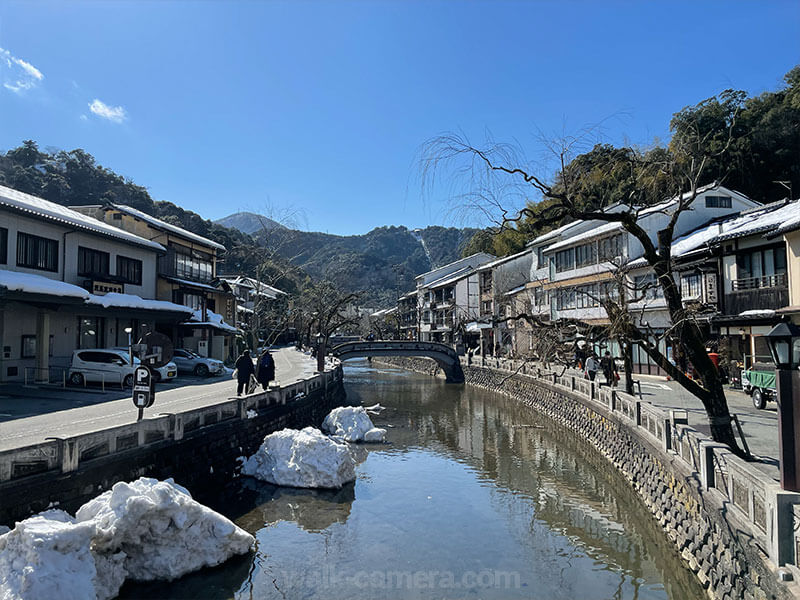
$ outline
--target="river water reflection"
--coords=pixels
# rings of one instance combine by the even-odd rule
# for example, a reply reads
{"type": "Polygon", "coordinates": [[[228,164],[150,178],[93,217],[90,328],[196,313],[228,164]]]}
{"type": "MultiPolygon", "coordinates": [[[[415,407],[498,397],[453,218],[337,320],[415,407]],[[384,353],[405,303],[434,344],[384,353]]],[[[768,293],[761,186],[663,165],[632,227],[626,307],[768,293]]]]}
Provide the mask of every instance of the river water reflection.
{"type": "Polygon", "coordinates": [[[374,419],[378,426],[388,427],[387,445],[357,446],[358,481],[336,492],[278,488],[244,478],[238,491],[219,498],[215,507],[257,537],[257,552],[166,585],[125,585],[122,597],[195,598],[384,598],[686,599],[703,598],[704,594],[622,478],[582,442],[505,398],[470,387],[447,385],[438,380],[389,368],[372,368],[366,363],[348,363],[345,370],[348,399],[368,405],[378,402],[388,409],[374,419]]]}

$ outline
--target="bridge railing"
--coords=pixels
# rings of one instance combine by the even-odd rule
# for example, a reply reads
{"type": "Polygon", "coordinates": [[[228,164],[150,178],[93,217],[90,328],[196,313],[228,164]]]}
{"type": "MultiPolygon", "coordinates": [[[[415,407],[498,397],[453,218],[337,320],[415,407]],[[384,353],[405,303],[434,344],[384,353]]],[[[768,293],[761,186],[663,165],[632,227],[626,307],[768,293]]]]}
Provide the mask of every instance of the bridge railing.
{"type": "MultiPolygon", "coordinates": [[[[639,438],[647,441],[668,457],[680,460],[690,477],[694,478],[710,493],[719,495],[721,505],[726,505],[754,541],[767,552],[771,560],[778,566],[789,565],[796,569],[800,565],[800,494],[783,491],[775,479],[755,465],[735,456],[725,445],[717,443],[687,423],[687,411],[664,409],[621,391],[570,375],[565,371],[548,369],[539,364],[488,357],[482,359],[473,357],[471,367],[487,367],[534,378],[576,396],[588,405],[600,407],[619,417],[621,423],[635,430],[639,438]]],[[[463,366],[467,367],[467,360],[462,360],[463,366]]]]}
{"type": "Polygon", "coordinates": [[[260,413],[301,399],[316,391],[341,381],[343,376],[341,364],[337,359],[329,364],[330,369],[298,382],[207,406],[174,413],[158,413],[140,421],[79,435],[49,438],[42,443],[0,451],[0,484],[50,472],[63,473],[73,472],[88,461],[162,443],[181,440],[187,435],[202,435],[202,428],[228,421],[252,418],[260,413]]]}

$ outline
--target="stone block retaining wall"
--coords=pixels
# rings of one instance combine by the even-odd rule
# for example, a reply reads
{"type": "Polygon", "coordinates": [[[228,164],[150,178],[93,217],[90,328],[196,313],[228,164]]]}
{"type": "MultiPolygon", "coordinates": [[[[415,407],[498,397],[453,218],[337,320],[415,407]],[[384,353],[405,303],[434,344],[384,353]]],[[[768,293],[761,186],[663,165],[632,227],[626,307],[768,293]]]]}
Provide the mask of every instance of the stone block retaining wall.
{"type": "MultiPolygon", "coordinates": [[[[621,472],[661,526],[687,565],[706,589],[710,597],[723,600],[781,598],[794,598],[798,588],[796,583],[786,584],[779,579],[775,563],[785,565],[796,574],[797,541],[793,529],[793,512],[800,498],[784,492],[768,477],[688,426],[680,414],[669,414],[626,394],[594,386],[590,382],[519,364],[499,364],[490,367],[463,364],[467,384],[474,385],[512,398],[571,430],[589,443],[621,472]]],[[[381,358],[387,363],[429,375],[436,372],[436,364],[428,359],[406,358],[381,358]]]]}

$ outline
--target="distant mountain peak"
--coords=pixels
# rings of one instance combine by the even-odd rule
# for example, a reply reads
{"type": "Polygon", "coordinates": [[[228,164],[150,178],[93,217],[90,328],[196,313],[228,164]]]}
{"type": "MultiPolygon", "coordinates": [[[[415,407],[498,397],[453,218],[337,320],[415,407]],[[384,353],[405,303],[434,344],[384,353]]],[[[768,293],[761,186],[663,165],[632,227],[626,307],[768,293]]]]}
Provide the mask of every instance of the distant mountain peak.
{"type": "Polygon", "coordinates": [[[242,232],[251,235],[265,230],[282,229],[286,229],[286,227],[278,222],[265,216],[256,213],[244,211],[240,211],[214,221],[214,223],[227,227],[237,229],[242,232]]]}

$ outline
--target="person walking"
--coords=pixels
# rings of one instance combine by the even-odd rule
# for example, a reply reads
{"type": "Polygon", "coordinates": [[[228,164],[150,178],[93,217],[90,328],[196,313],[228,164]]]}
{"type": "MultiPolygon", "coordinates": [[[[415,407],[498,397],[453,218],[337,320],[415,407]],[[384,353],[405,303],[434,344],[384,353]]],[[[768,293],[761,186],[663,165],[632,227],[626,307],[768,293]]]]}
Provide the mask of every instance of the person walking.
{"type": "Polygon", "coordinates": [[[593,352],[585,361],[586,372],[590,380],[594,382],[596,375],[599,365],[593,352]]]}
{"type": "Polygon", "coordinates": [[[609,351],[607,351],[601,361],[601,366],[607,385],[614,387],[616,386],[618,376],[615,362],[609,351]]]}
{"type": "Polygon", "coordinates": [[[256,374],[256,379],[262,386],[265,391],[269,387],[269,382],[275,379],[275,363],[269,351],[266,348],[259,358],[256,374]]]}
{"type": "Polygon", "coordinates": [[[235,367],[237,371],[237,396],[241,396],[243,389],[245,391],[251,376],[254,374],[254,366],[250,355],[250,351],[247,348],[238,359],[235,364],[235,367]]]}

